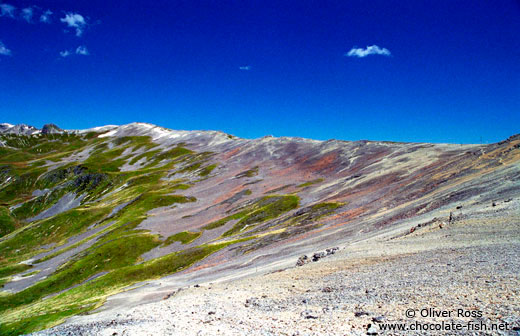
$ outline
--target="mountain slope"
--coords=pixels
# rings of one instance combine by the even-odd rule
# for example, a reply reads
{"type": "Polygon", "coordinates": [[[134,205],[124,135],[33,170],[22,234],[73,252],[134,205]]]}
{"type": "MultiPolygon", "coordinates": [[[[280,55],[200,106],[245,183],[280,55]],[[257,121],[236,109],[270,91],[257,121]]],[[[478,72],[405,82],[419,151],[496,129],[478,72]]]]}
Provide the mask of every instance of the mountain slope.
{"type": "MultiPolygon", "coordinates": [[[[275,265],[312,250],[359,241],[383,232],[402,231],[405,220],[413,219],[420,223],[431,222],[434,217],[447,222],[459,210],[519,197],[520,191],[520,136],[514,136],[497,144],[475,145],[400,143],[365,141],[348,142],[266,137],[249,141],[216,131],[174,131],[148,124],[136,123],[122,126],[110,126],[78,131],[63,131],[53,124],[45,132],[26,126],[0,125],[0,283],[3,287],[0,303],[1,334],[14,334],[33,331],[54,325],[69,316],[93,310],[106,302],[107,298],[133,285],[174,274],[178,286],[238,276],[260,265],[275,265]]],[[[135,304],[112,296],[104,309],[135,304]]],[[[158,300],[159,296],[150,294],[148,301],[158,300]]],[[[147,287],[136,290],[155,292],[147,287]]]]}

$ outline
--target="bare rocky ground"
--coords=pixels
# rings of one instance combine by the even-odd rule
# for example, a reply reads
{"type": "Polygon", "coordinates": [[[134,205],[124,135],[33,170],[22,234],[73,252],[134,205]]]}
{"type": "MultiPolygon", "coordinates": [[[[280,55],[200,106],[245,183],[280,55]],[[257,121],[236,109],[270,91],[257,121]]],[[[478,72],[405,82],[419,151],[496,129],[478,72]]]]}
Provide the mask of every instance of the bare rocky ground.
{"type": "Polygon", "coordinates": [[[515,199],[495,206],[483,205],[453,219],[451,223],[444,221],[433,221],[427,226],[412,226],[413,221],[404,222],[393,230],[366,240],[341,246],[338,252],[319,261],[263,273],[259,273],[233,280],[200,284],[172,291],[161,300],[120,311],[108,310],[85,316],[74,317],[64,324],[34,335],[363,335],[372,334],[395,335],[428,335],[432,334],[453,335],[520,335],[520,199],[515,199]],[[458,322],[466,326],[470,320],[476,323],[508,323],[509,331],[418,331],[384,332],[380,330],[380,323],[443,323],[458,322]],[[440,311],[452,311],[452,317],[420,317],[421,310],[430,308],[440,311]],[[480,312],[482,316],[476,318],[456,317],[457,309],[480,312]],[[405,316],[406,309],[413,309],[417,314],[414,319],[405,316]]]}

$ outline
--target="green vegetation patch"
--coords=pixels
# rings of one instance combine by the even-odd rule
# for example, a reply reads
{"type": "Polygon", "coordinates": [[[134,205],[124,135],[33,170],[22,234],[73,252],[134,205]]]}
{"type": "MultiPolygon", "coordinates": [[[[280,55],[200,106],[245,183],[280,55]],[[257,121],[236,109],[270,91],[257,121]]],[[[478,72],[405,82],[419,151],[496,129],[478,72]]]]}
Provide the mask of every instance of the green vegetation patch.
{"type": "Polygon", "coordinates": [[[15,230],[16,226],[16,222],[14,218],[10,215],[10,210],[6,207],[0,206],[0,237],[1,237],[15,230]]]}
{"type": "Polygon", "coordinates": [[[154,157],[154,160],[159,161],[161,161],[167,159],[171,160],[179,157],[184,155],[193,154],[194,152],[181,146],[178,146],[164,152],[162,152],[154,157]]]}
{"type": "Polygon", "coordinates": [[[119,158],[122,154],[126,148],[124,147],[116,147],[109,150],[105,142],[96,148],[94,152],[90,155],[88,159],[84,161],[83,165],[87,167],[92,171],[113,172],[119,172],[121,166],[126,162],[126,158],[119,158]]]}
{"type": "Polygon", "coordinates": [[[20,256],[44,245],[53,243],[58,244],[62,244],[70,237],[85,231],[91,224],[104,218],[111,211],[107,208],[76,208],[46,219],[19,232],[10,239],[0,242],[0,262],[4,259],[20,256]]]}
{"type": "Polygon", "coordinates": [[[67,190],[63,189],[57,189],[53,191],[41,196],[35,198],[22,204],[22,205],[13,210],[12,214],[15,218],[19,220],[28,218],[34,216],[58,202],[61,197],[65,194],[67,190]]]}
{"type": "Polygon", "coordinates": [[[6,277],[12,275],[22,272],[32,267],[31,265],[21,264],[16,264],[14,265],[10,265],[2,267],[0,267],[0,278],[6,277]]]}
{"type": "Polygon", "coordinates": [[[86,252],[84,256],[79,256],[73,260],[65,264],[56,272],[51,276],[22,291],[9,295],[0,297],[0,311],[2,311],[33,302],[47,295],[66,289],[83,281],[91,276],[103,271],[111,270],[134,264],[138,259],[141,254],[148,251],[159,244],[158,238],[149,234],[136,234],[107,242],[97,247],[86,252]]]}
{"type": "Polygon", "coordinates": [[[291,218],[288,224],[290,225],[303,226],[308,224],[313,223],[322,218],[329,215],[333,214],[335,210],[344,205],[343,203],[329,202],[324,202],[322,203],[315,204],[309,207],[304,208],[298,211],[293,218],[291,218]]]}
{"type": "Polygon", "coordinates": [[[296,187],[300,188],[303,188],[316,184],[323,182],[324,180],[323,178],[319,178],[299,185],[296,187]]]}
{"type": "Polygon", "coordinates": [[[207,166],[202,169],[199,174],[199,175],[204,177],[205,176],[209,175],[217,166],[217,164],[214,164],[207,166]]]}
{"type": "Polygon", "coordinates": [[[144,158],[146,159],[145,162],[147,162],[151,160],[153,156],[160,152],[160,150],[152,150],[150,151],[145,151],[145,152],[140,154],[133,157],[129,162],[130,165],[133,165],[140,160],[144,158]]]}
{"type": "Polygon", "coordinates": [[[229,230],[224,233],[223,237],[230,236],[240,232],[248,226],[267,221],[268,220],[276,218],[285,213],[298,207],[299,201],[299,197],[294,195],[287,195],[285,196],[268,196],[264,197],[257,203],[258,209],[248,213],[237,223],[229,230]]]}
{"type": "Polygon", "coordinates": [[[24,274],[20,276],[22,277],[28,277],[39,273],[40,271],[41,270],[37,270],[27,273],[24,274]]]}
{"type": "MultiPolygon", "coordinates": [[[[32,291],[26,292],[24,296],[36,295],[30,299],[25,298],[16,294],[0,297],[0,317],[3,322],[0,330],[0,334],[15,335],[32,332],[53,326],[62,321],[66,317],[90,310],[99,306],[107,296],[120,292],[128,286],[142,281],[154,279],[175,273],[184,269],[227,246],[251,239],[251,237],[243,239],[203,245],[174,253],[142,263],[121,267],[99,277],[54,296],[44,300],[38,300],[31,304],[19,305],[40,295],[32,291]]],[[[88,263],[90,267],[93,263],[88,263]]]]}
{"type": "Polygon", "coordinates": [[[232,220],[236,220],[242,218],[249,212],[246,210],[243,211],[239,212],[208,224],[201,229],[206,230],[210,230],[218,228],[224,225],[228,222],[232,220]]]}
{"type": "Polygon", "coordinates": [[[7,336],[14,336],[26,334],[51,327],[63,321],[68,317],[87,311],[93,308],[93,306],[86,306],[77,308],[62,310],[51,310],[45,313],[34,316],[26,317],[15,321],[17,322],[5,323],[0,323],[0,335],[7,336]]]}
{"type": "Polygon", "coordinates": [[[284,213],[298,207],[299,201],[298,196],[292,195],[285,195],[283,196],[265,196],[254,203],[246,207],[242,210],[231,215],[210,223],[203,227],[204,230],[210,230],[218,228],[224,225],[231,220],[239,220],[232,228],[223,234],[224,237],[230,236],[240,232],[247,226],[251,226],[278,217],[284,213]]]}
{"type": "Polygon", "coordinates": [[[192,242],[199,237],[200,237],[201,233],[202,232],[197,232],[183,231],[170,236],[164,241],[163,245],[166,246],[170,245],[174,242],[180,242],[183,244],[188,244],[192,242]]]}
{"type": "Polygon", "coordinates": [[[248,177],[253,177],[257,175],[258,175],[259,168],[260,167],[256,166],[254,168],[244,171],[236,175],[237,178],[248,177]]]}
{"type": "Polygon", "coordinates": [[[11,176],[12,182],[3,187],[0,191],[0,203],[9,204],[15,204],[27,198],[31,197],[32,192],[35,188],[35,185],[39,176],[47,170],[44,168],[35,168],[30,171],[26,173],[19,175],[14,171],[11,172],[16,175],[11,176]]]}
{"type": "MultiPolygon", "coordinates": [[[[207,163],[213,153],[195,153],[182,145],[163,151],[147,137],[97,138],[98,132],[85,135],[64,135],[31,137],[9,136],[5,138],[14,145],[12,149],[0,147],[0,182],[3,186],[0,190],[0,234],[5,236],[0,243],[0,286],[6,283],[12,275],[28,271],[26,277],[36,273],[27,270],[32,266],[18,263],[45,251],[53,252],[41,260],[48,260],[87,242],[94,242],[91,246],[76,254],[52,274],[18,293],[1,293],[0,300],[0,334],[22,334],[50,327],[70,316],[97,308],[108,296],[116,293],[135,283],[168,275],[184,269],[228,245],[255,238],[251,237],[240,240],[228,240],[199,246],[142,263],[142,254],[156,247],[178,241],[186,245],[195,241],[203,233],[184,231],[168,237],[164,243],[158,237],[138,227],[151,210],[176,204],[197,201],[194,197],[178,196],[174,191],[188,189],[194,181],[188,182],[184,179],[169,179],[176,164],[183,164],[177,172],[194,172],[202,177],[210,175],[218,165],[207,163]],[[86,196],[78,207],[45,219],[27,223],[23,221],[49,208],[68,192],[86,196]],[[106,225],[64,249],[57,249],[71,238],[83,233],[95,225],[106,225]],[[145,157],[147,165],[131,172],[121,172],[120,168],[127,162],[134,163],[145,157]],[[90,156],[83,163],[67,162],[64,159],[90,148],[90,156]],[[49,161],[59,162],[59,167],[49,171],[45,164],[49,161]],[[35,189],[50,190],[44,196],[32,197],[35,189]],[[18,205],[11,214],[8,207],[18,205]]],[[[239,218],[246,218],[269,204],[259,201],[241,214],[239,218]]]]}

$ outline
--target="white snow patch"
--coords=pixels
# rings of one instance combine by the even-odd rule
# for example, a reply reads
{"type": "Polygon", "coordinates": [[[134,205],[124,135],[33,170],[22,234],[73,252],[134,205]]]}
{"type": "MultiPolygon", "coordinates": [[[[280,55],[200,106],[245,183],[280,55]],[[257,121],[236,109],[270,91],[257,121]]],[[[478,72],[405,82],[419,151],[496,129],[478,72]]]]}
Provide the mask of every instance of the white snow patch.
{"type": "Polygon", "coordinates": [[[99,135],[98,138],[102,138],[107,137],[114,135],[117,131],[118,130],[114,130],[110,131],[106,133],[99,135]]]}
{"type": "Polygon", "coordinates": [[[36,260],[33,258],[25,260],[21,262],[20,263],[20,264],[31,265],[32,265],[32,263],[36,260]]]}
{"type": "Polygon", "coordinates": [[[120,127],[117,125],[104,125],[106,126],[101,126],[87,129],[79,130],[71,130],[72,132],[76,132],[81,134],[85,133],[94,132],[101,132],[110,130],[120,127]]]}

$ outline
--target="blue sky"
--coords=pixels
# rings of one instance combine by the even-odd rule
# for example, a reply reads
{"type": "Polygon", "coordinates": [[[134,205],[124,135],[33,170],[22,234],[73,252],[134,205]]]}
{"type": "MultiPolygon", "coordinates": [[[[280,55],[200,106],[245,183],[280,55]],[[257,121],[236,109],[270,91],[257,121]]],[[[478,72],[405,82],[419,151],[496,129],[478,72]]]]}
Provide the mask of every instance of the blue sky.
{"type": "Polygon", "coordinates": [[[124,2],[91,0],[59,1],[25,1],[3,0],[0,5],[0,122],[31,124],[40,127],[49,121],[70,129],[143,121],[175,129],[215,129],[250,139],[265,135],[306,137],[318,139],[418,141],[463,143],[496,142],[520,131],[520,2],[515,0],[479,1],[446,0],[252,1],[174,1],[149,1],[135,0],[124,2]]]}

